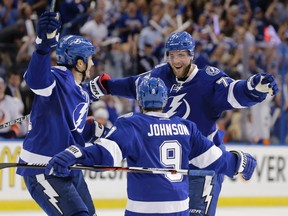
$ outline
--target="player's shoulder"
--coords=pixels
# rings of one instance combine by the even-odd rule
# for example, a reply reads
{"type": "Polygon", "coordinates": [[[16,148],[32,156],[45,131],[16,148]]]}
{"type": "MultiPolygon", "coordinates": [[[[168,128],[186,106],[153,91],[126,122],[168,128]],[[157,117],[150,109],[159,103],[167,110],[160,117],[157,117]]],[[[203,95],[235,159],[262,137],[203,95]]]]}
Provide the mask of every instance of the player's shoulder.
{"type": "Polygon", "coordinates": [[[129,119],[134,116],[134,113],[132,112],[130,112],[119,116],[118,119],[129,119]]]}
{"type": "Polygon", "coordinates": [[[72,77],[74,81],[74,78],[72,72],[67,68],[64,66],[53,66],[52,68],[51,66],[51,71],[54,76],[57,80],[62,80],[62,79],[66,80],[66,81],[71,79],[72,77]]]}
{"type": "Polygon", "coordinates": [[[130,122],[134,122],[138,117],[137,113],[131,112],[124,114],[119,116],[117,119],[118,122],[128,122],[126,123],[130,122]]]}
{"type": "Polygon", "coordinates": [[[206,79],[212,79],[210,80],[218,79],[220,77],[227,76],[227,74],[222,70],[218,68],[211,66],[205,66],[204,68],[200,69],[199,70],[199,74],[201,74],[201,75],[206,77],[206,79]]]}
{"type": "Polygon", "coordinates": [[[175,123],[179,123],[188,125],[192,123],[192,121],[185,119],[179,116],[174,115],[174,116],[169,117],[170,120],[175,123]]]}
{"type": "Polygon", "coordinates": [[[51,68],[51,72],[54,73],[58,74],[62,76],[70,76],[72,73],[72,71],[66,67],[64,66],[52,66],[51,68]]]}
{"type": "Polygon", "coordinates": [[[131,125],[137,124],[141,124],[141,123],[143,120],[143,118],[142,118],[140,113],[130,112],[119,116],[117,119],[115,123],[115,125],[125,125],[125,127],[132,126],[130,127],[134,127],[131,125]]]}
{"type": "Polygon", "coordinates": [[[157,65],[151,70],[146,72],[145,72],[137,76],[136,83],[137,86],[139,83],[139,77],[144,78],[154,77],[158,77],[162,79],[165,83],[165,78],[174,73],[171,73],[171,69],[168,63],[162,63],[157,65]]]}
{"type": "Polygon", "coordinates": [[[151,72],[151,76],[156,77],[161,77],[165,75],[165,73],[169,73],[170,69],[170,67],[168,63],[162,63],[157,65],[156,65],[152,71],[151,72]]]}

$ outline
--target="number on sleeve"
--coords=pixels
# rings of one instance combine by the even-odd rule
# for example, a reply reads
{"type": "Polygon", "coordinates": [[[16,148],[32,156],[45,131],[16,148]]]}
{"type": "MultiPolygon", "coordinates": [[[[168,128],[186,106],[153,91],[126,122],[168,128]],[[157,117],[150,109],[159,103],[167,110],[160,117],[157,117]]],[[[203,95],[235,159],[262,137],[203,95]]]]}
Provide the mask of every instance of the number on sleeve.
{"type": "Polygon", "coordinates": [[[228,80],[229,79],[231,78],[226,77],[222,77],[215,82],[218,84],[223,84],[225,88],[229,85],[228,80]]]}

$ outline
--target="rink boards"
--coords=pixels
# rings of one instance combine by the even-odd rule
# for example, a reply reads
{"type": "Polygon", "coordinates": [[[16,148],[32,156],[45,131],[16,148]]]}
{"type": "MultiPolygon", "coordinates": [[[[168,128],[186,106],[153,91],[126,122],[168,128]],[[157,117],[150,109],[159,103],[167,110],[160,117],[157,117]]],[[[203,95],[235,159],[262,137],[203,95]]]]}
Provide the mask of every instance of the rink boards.
{"type": "MultiPolygon", "coordinates": [[[[274,145],[268,146],[252,145],[227,145],[227,149],[236,149],[251,153],[257,160],[258,164],[255,172],[251,180],[247,182],[243,181],[239,176],[234,179],[225,178],[219,202],[219,206],[288,206],[288,146],[274,145]]],[[[126,203],[126,172],[95,172],[85,171],[84,174],[95,203],[95,206],[99,208],[124,208],[126,203]]],[[[15,168],[0,170],[0,210],[11,210],[34,209],[38,209],[38,207],[33,201],[28,193],[21,177],[15,174],[15,168]]],[[[21,147],[22,141],[0,141],[0,162],[17,162],[21,147]]]]}

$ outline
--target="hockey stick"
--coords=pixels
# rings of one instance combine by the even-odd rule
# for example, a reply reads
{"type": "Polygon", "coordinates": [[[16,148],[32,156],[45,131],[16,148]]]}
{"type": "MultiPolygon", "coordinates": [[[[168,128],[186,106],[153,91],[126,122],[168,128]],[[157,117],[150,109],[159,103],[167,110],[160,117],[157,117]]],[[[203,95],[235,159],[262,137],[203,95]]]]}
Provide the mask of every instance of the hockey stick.
{"type": "MultiPolygon", "coordinates": [[[[56,0],[52,0],[51,2],[49,11],[52,12],[54,12],[55,8],[55,6],[56,0]]],[[[51,39],[55,37],[57,32],[57,30],[55,30],[55,31],[51,33],[47,33],[47,35],[46,35],[48,39],[51,39]]],[[[59,19],[58,14],[57,12],[56,20],[57,19],[59,19]]]]}
{"type": "Polygon", "coordinates": [[[2,129],[13,125],[17,123],[20,123],[24,121],[29,118],[30,114],[26,114],[28,115],[23,116],[11,121],[4,123],[0,125],[0,129],[2,129]]]}
{"type": "MultiPolygon", "coordinates": [[[[100,171],[117,171],[136,172],[140,173],[161,174],[180,174],[194,176],[214,176],[215,172],[210,170],[184,170],[182,169],[178,170],[162,168],[155,168],[133,167],[124,167],[102,166],[96,166],[98,165],[91,166],[87,166],[79,164],[70,167],[71,170],[79,170],[100,171]]],[[[12,163],[0,163],[0,169],[9,168],[19,167],[20,168],[29,168],[44,169],[46,168],[46,164],[32,164],[12,163]]]]}

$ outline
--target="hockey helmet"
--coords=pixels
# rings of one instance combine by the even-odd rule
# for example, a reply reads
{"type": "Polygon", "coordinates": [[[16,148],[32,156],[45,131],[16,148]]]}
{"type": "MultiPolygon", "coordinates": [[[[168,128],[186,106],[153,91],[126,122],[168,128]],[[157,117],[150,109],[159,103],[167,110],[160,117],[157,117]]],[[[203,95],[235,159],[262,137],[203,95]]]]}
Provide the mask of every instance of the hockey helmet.
{"type": "Polygon", "coordinates": [[[194,56],[195,42],[190,34],[185,31],[183,32],[175,32],[171,34],[168,38],[165,46],[166,50],[166,54],[168,55],[168,52],[172,50],[187,50],[190,56],[194,56]]]}
{"type": "Polygon", "coordinates": [[[57,45],[56,52],[57,64],[60,65],[67,65],[72,66],[76,65],[78,59],[81,58],[86,63],[88,63],[88,58],[95,53],[95,48],[91,41],[81,36],[72,35],[68,35],[63,37],[62,37],[57,45]]]}
{"type": "Polygon", "coordinates": [[[163,108],[166,104],[168,96],[167,95],[167,88],[165,84],[160,78],[151,77],[149,78],[143,78],[143,79],[138,87],[137,95],[137,99],[139,103],[142,108],[159,108],[159,109],[163,108]]]}

